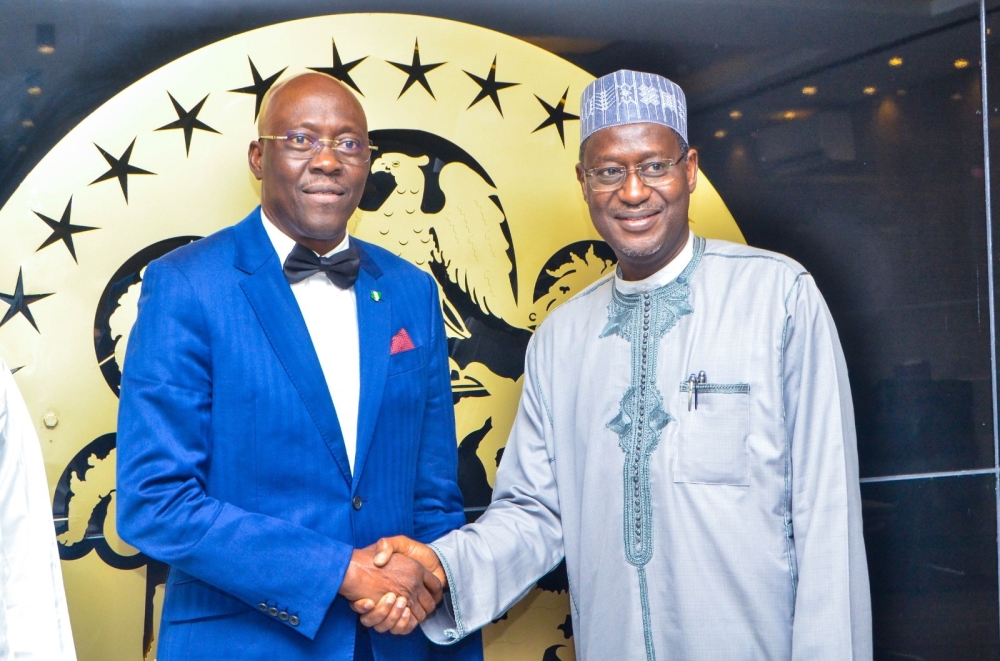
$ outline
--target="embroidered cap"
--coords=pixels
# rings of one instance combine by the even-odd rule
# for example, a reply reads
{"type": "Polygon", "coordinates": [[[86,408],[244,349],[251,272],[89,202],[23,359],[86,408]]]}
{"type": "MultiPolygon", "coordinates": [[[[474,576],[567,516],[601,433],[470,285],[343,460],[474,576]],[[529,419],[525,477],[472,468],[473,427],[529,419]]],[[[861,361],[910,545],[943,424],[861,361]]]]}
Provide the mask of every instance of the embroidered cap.
{"type": "Polygon", "coordinates": [[[625,70],[620,70],[597,79],[584,89],[581,99],[581,144],[593,133],[604,128],[634,123],[649,122],[663,125],[673,129],[687,142],[687,112],[685,95],[679,86],[666,78],[655,74],[625,70]]]}

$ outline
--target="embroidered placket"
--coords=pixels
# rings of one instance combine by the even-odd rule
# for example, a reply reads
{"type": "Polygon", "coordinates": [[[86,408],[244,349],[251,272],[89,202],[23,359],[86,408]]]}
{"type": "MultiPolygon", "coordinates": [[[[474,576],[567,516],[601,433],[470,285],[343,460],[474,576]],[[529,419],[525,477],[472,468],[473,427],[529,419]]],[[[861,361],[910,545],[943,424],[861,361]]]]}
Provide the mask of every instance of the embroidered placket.
{"type": "Polygon", "coordinates": [[[641,294],[622,294],[612,287],[612,298],[608,308],[608,322],[599,337],[617,335],[629,342],[631,351],[631,383],[621,399],[619,413],[606,425],[619,436],[619,444],[625,455],[623,475],[624,501],[624,548],[627,561],[637,567],[639,583],[647,661],[655,661],[655,651],[653,646],[645,567],[652,557],[653,545],[652,500],[649,471],[650,458],[658,443],[663,428],[674,419],[663,407],[663,398],[656,379],[659,342],[677,323],[681,317],[694,311],[688,301],[690,293],[689,278],[699,263],[704,250],[704,238],[694,236],[693,256],[689,264],[674,281],[654,291],[641,294]]]}

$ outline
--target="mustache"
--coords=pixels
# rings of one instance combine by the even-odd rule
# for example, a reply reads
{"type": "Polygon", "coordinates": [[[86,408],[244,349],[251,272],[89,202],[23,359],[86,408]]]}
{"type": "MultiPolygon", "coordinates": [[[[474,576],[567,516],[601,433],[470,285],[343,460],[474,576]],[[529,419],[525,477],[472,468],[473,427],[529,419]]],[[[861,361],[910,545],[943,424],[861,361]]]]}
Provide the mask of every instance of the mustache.
{"type": "Polygon", "coordinates": [[[346,193],[351,189],[343,182],[335,178],[320,178],[301,184],[298,189],[305,191],[330,190],[340,193],[346,193]]]}
{"type": "Polygon", "coordinates": [[[613,215],[621,213],[630,212],[649,211],[660,212],[665,210],[665,205],[643,203],[638,205],[621,205],[609,208],[609,213],[613,215]]]}

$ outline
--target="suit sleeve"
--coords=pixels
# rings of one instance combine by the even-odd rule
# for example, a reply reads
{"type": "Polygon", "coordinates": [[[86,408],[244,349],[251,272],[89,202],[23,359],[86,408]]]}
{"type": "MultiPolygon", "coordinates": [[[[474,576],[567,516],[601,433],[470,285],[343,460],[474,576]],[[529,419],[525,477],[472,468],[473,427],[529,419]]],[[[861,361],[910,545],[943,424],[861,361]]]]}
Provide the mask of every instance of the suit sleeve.
{"type": "Polygon", "coordinates": [[[154,262],[146,269],[137,321],[131,332],[122,382],[117,443],[117,526],[122,538],[146,553],[254,607],[265,602],[298,617],[294,630],[313,639],[338,591],[352,553],[351,547],[289,521],[249,512],[209,496],[205,490],[211,457],[212,359],[204,305],[183,273],[168,263],[154,262]]]}
{"type": "MultiPolygon", "coordinates": [[[[430,304],[431,342],[428,366],[428,397],[424,413],[415,484],[414,527],[414,538],[423,542],[428,542],[462,526],[465,522],[464,503],[457,481],[457,446],[453,400],[448,359],[448,347],[436,284],[428,277],[430,285],[430,304]]],[[[481,661],[483,657],[481,636],[477,633],[450,647],[431,646],[430,653],[432,661],[481,661]]]]}
{"type": "Polygon", "coordinates": [[[562,560],[564,553],[558,491],[553,467],[552,422],[547,410],[536,363],[537,333],[528,346],[524,385],[515,422],[496,476],[496,484],[491,505],[477,521],[445,536],[431,545],[440,558],[448,579],[450,599],[421,625],[425,633],[435,643],[449,644],[484,626],[501,615],[527,594],[540,577],[550,571],[562,560]]]}
{"type": "Polygon", "coordinates": [[[805,273],[797,279],[788,296],[783,362],[785,419],[791,454],[791,521],[797,564],[797,581],[793,629],[792,661],[825,660],[863,661],[872,659],[871,605],[863,533],[854,414],[846,365],[832,316],[810,276],[805,273]]]}
{"type": "Polygon", "coordinates": [[[419,449],[414,499],[414,539],[426,543],[460,526],[465,522],[463,498],[458,486],[457,449],[453,400],[448,362],[448,348],[436,285],[427,275],[430,285],[430,339],[427,379],[427,399],[424,411],[419,449]]]}

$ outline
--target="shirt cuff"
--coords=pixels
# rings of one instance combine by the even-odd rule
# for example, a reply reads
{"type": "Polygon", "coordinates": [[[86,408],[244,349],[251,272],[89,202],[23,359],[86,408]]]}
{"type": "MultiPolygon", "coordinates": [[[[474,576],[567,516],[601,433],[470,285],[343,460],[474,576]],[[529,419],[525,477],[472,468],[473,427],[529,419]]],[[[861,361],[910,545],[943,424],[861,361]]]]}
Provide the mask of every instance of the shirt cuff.
{"type": "Polygon", "coordinates": [[[461,611],[458,599],[457,588],[449,563],[441,551],[432,544],[427,545],[435,552],[445,572],[447,580],[447,586],[442,604],[420,624],[423,632],[431,642],[440,645],[449,645],[457,642],[468,634],[461,619],[461,611]]]}

